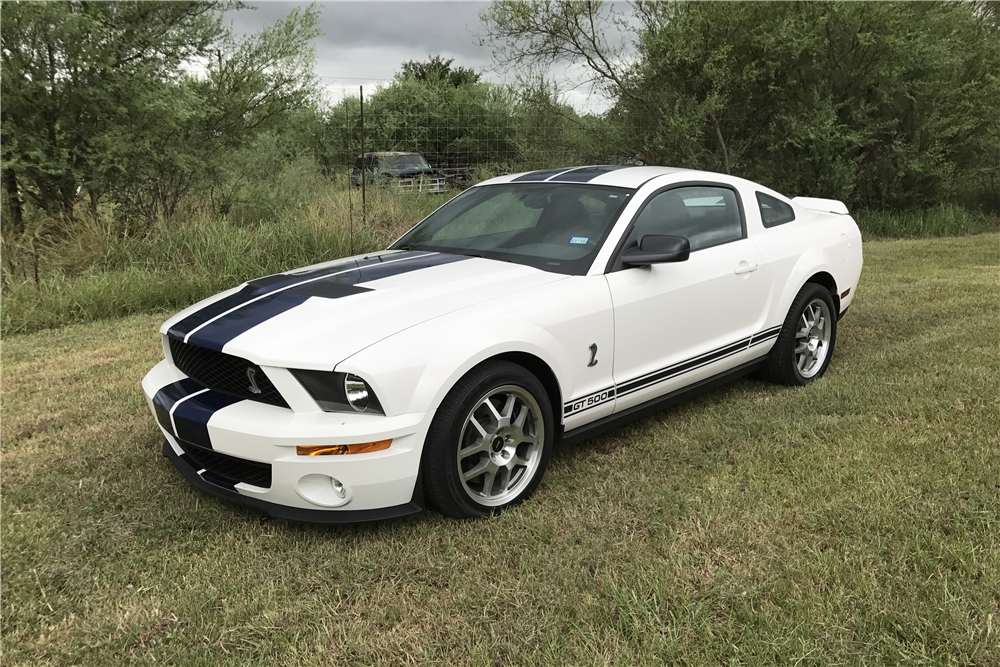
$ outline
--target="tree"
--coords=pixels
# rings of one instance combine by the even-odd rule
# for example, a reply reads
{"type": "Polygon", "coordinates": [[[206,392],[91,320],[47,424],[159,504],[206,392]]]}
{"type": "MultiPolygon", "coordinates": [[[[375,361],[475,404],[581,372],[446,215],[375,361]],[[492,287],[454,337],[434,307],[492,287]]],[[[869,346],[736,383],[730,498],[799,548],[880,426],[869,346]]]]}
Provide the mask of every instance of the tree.
{"type": "Polygon", "coordinates": [[[0,20],[3,66],[0,75],[4,185],[11,197],[19,203],[23,199],[55,216],[71,216],[81,186],[87,189],[94,205],[107,187],[107,170],[115,170],[103,140],[109,131],[136,113],[135,100],[148,98],[151,90],[176,77],[181,63],[206,55],[210,44],[222,34],[220,4],[209,2],[57,2],[35,3],[5,3],[0,20]]]}
{"type": "Polygon", "coordinates": [[[493,49],[494,58],[502,68],[532,71],[532,78],[545,75],[549,66],[559,63],[576,63],[585,65],[590,74],[590,81],[604,86],[615,98],[625,94],[628,69],[626,55],[631,45],[626,43],[614,48],[604,35],[616,25],[624,27],[625,21],[610,4],[594,0],[496,0],[480,15],[485,32],[479,43],[493,49]]]}
{"type": "Polygon", "coordinates": [[[470,68],[460,67],[452,68],[453,59],[443,60],[440,55],[432,55],[429,60],[424,62],[416,61],[407,61],[402,64],[402,73],[404,77],[410,77],[422,82],[443,82],[455,87],[477,84],[480,80],[480,75],[470,68]]]}
{"type": "Polygon", "coordinates": [[[786,192],[843,198],[854,204],[882,207],[920,206],[960,195],[969,181],[996,182],[1000,119],[1000,43],[993,6],[985,3],[853,3],[819,2],[760,3],[638,2],[634,7],[640,26],[635,56],[631,60],[608,48],[603,32],[616,19],[598,2],[494,2],[483,17],[497,57],[513,63],[549,63],[565,58],[583,64],[617,101],[605,119],[619,127],[623,151],[649,163],[703,168],[746,176],[786,192]]]}
{"type": "Polygon", "coordinates": [[[284,120],[314,103],[316,95],[312,41],[318,34],[318,12],[312,7],[305,10],[293,9],[285,19],[239,41],[226,34],[214,46],[205,77],[186,76],[151,91],[147,97],[135,101],[139,110],[116,128],[109,148],[119,167],[109,185],[121,216],[148,222],[172,217],[186,196],[201,189],[221,210],[228,210],[242,187],[247,187],[246,170],[254,171],[248,161],[231,159],[232,154],[255,142],[263,134],[283,131],[284,120]]]}

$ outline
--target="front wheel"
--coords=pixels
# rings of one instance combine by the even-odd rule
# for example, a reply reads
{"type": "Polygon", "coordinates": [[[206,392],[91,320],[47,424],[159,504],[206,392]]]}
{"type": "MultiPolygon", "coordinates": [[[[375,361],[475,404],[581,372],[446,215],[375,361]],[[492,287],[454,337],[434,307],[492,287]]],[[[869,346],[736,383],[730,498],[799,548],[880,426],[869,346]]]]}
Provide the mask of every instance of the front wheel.
{"type": "Polygon", "coordinates": [[[822,376],[828,367],[833,354],[836,338],[837,317],[833,299],[826,287],[813,283],[807,283],[795,297],[761,375],[763,379],[785,385],[798,386],[807,384],[822,376]]]}
{"type": "Polygon", "coordinates": [[[422,464],[425,495],[432,506],[446,515],[458,518],[484,517],[526,500],[538,487],[553,449],[554,427],[551,404],[544,388],[535,376],[522,367],[509,362],[493,361],[482,364],[471,371],[456,384],[437,411],[428,433],[422,464]]]}

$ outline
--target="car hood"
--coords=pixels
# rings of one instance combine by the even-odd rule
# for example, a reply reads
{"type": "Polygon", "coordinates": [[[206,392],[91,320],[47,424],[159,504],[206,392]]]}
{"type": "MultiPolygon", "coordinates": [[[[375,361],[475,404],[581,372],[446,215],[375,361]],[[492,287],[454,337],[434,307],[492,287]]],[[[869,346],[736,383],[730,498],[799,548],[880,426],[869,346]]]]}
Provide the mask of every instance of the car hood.
{"type": "Polygon", "coordinates": [[[163,325],[162,332],[183,341],[238,356],[262,365],[330,371],[341,361],[376,342],[417,324],[473,305],[567,278],[561,274],[551,273],[523,265],[475,257],[423,251],[390,251],[331,262],[255,280],[206,300],[178,314],[163,325]]]}

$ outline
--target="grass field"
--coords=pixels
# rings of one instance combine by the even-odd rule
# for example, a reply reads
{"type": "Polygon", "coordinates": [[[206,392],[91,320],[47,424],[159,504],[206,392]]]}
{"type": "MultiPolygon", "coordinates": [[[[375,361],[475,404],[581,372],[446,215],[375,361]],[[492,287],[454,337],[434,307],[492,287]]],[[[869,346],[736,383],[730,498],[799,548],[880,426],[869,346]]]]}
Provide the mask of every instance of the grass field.
{"type": "Polygon", "coordinates": [[[953,239],[871,242],[857,299],[839,329],[837,353],[826,378],[803,389],[778,388],[747,379],[559,454],[536,496],[527,504],[492,520],[462,524],[428,513],[400,522],[342,528],[292,525],[215,500],[191,489],[159,454],[161,439],[143,402],[138,380],[162,355],[156,329],[165,314],[143,315],[4,338],[2,350],[2,625],[4,665],[607,665],[1000,665],[1000,290],[1000,235],[990,234],[953,239]]]}

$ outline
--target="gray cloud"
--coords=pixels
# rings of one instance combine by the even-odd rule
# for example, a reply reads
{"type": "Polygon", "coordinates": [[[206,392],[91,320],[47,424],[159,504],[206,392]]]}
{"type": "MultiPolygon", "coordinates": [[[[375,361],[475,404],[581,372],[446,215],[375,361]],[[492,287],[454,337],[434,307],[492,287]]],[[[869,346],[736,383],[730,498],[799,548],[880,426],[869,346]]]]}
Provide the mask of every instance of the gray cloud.
{"type": "MultiPolygon", "coordinates": [[[[457,64],[481,69],[490,63],[490,50],[479,46],[474,33],[480,29],[479,13],[489,5],[484,2],[320,2],[320,28],[325,34],[316,44],[318,61],[334,63],[346,61],[352,55],[357,68],[366,65],[377,70],[359,75],[390,78],[404,60],[426,57],[431,54],[442,53],[455,58],[457,64]],[[403,60],[393,60],[401,55],[403,60]]],[[[256,4],[257,9],[229,12],[226,16],[237,33],[251,33],[282,19],[295,7],[307,7],[308,3],[263,2],[256,4]]]]}
{"type": "MultiPolygon", "coordinates": [[[[486,81],[507,82],[509,76],[493,72],[490,48],[479,46],[477,36],[482,30],[478,14],[488,7],[488,2],[451,1],[377,2],[358,0],[354,2],[320,2],[320,29],[326,34],[316,41],[316,72],[327,91],[331,101],[337,101],[345,94],[355,94],[360,84],[368,88],[390,81],[406,60],[424,60],[433,53],[454,59],[456,65],[472,68],[483,73],[486,81]]],[[[226,12],[225,18],[236,34],[250,34],[281,20],[295,7],[308,7],[310,3],[294,2],[253,2],[255,9],[226,12]]],[[[608,105],[605,99],[577,89],[566,96],[566,101],[581,110],[600,111],[608,105]]],[[[621,35],[609,35],[613,42],[619,42],[621,35]]]]}

